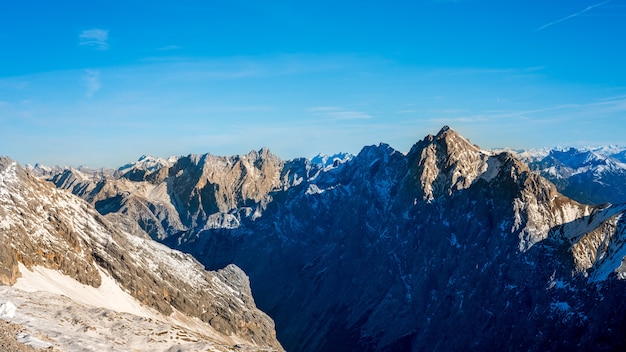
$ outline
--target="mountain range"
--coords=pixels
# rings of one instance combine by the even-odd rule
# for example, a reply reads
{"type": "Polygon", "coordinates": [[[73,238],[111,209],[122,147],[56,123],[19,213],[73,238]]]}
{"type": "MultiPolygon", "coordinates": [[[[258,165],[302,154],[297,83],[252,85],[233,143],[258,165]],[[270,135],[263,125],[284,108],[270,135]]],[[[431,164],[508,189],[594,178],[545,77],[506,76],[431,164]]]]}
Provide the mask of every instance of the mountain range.
{"type": "Polygon", "coordinates": [[[529,163],[530,167],[555,184],[560,192],[578,201],[592,204],[611,203],[626,203],[626,189],[622,186],[626,185],[626,150],[614,148],[582,149],[571,148],[561,149],[553,149],[544,158],[536,158],[529,163]]]}
{"type": "MultiPolygon", "coordinates": [[[[247,275],[233,264],[209,273],[193,256],[169,248],[152,240],[129,218],[113,214],[106,218],[101,215],[87,202],[35,176],[12,160],[2,157],[0,163],[0,285],[0,316],[20,326],[17,340],[39,348],[52,348],[56,350],[98,350],[121,351],[136,350],[225,351],[235,348],[249,350],[283,350],[276,338],[273,321],[255,306],[247,275]]],[[[4,345],[5,350],[12,350],[16,346],[4,345]]]]}
{"type": "Polygon", "coordinates": [[[385,144],[364,147],[359,154],[282,160],[265,148],[238,156],[191,155],[166,159],[146,157],[115,170],[92,170],[33,168],[29,170],[84,199],[115,227],[139,237],[146,236],[192,256],[210,270],[219,270],[234,263],[249,276],[255,303],[275,321],[278,340],[288,351],[527,350],[599,349],[608,350],[624,348],[625,307],[620,297],[625,288],[623,259],[626,254],[623,214],[626,207],[598,194],[592,180],[572,178],[590,172],[611,195],[621,193],[623,183],[608,181],[607,173],[619,173],[623,164],[614,156],[598,155],[606,161],[596,162],[574,150],[552,151],[529,159],[512,152],[482,150],[448,127],[417,142],[408,153],[402,153],[385,144]],[[585,190],[598,198],[583,197],[575,189],[585,190]]]}

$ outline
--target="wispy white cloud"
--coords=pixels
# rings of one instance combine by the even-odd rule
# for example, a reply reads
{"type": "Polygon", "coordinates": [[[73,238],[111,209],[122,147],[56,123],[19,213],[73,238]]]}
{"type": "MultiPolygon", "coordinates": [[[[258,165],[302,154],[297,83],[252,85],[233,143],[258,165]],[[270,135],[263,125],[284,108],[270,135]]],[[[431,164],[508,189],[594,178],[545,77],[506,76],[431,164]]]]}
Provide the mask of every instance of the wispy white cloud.
{"type": "Polygon", "coordinates": [[[181,48],[180,46],[176,45],[166,45],[168,46],[164,46],[157,49],[157,51],[171,51],[180,50],[181,48]]]}
{"type": "Polygon", "coordinates": [[[608,97],[600,100],[600,101],[587,105],[588,108],[595,113],[605,113],[603,114],[612,113],[616,113],[623,114],[626,110],[626,95],[620,95],[618,96],[608,97]]]}
{"type": "Polygon", "coordinates": [[[307,110],[310,112],[322,112],[337,111],[342,109],[340,107],[326,106],[319,106],[315,107],[312,107],[307,110]]]}
{"type": "Polygon", "coordinates": [[[193,108],[188,109],[188,111],[198,114],[214,114],[218,113],[220,114],[243,113],[253,113],[270,112],[274,110],[274,108],[270,106],[262,105],[238,106],[217,105],[211,105],[207,106],[204,106],[193,108]]]}
{"type": "MultiPolygon", "coordinates": [[[[551,115],[559,115],[566,110],[570,111],[575,109],[579,109],[582,105],[574,104],[562,104],[552,106],[542,107],[534,109],[527,109],[495,110],[477,111],[472,114],[459,114],[455,113],[455,110],[450,110],[451,114],[447,116],[436,117],[430,120],[440,122],[450,121],[461,122],[493,122],[505,120],[520,119],[525,119],[534,116],[546,116],[546,113],[551,113],[551,115]]],[[[464,110],[458,110],[458,112],[462,112],[464,110]]]]}
{"type": "Polygon", "coordinates": [[[328,117],[334,120],[356,120],[371,119],[374,117],[372,115],[360,111],[348,110],[340,107],[326,106],[309,107],[308,111],[315,115],[328,117]]]}
{"type": "Polygon", "coordinates": [[[148,57],[140,60],[147,68],[160,66],[168,68],[159,72],[177,72],[173,77],[177,80],[189,80],[196,81],[206,79],[228,80],[235,79],[280,77],[315,74],[323,74],[333,72],[340,74],[357,70],[365,70],[369,67],[378,67],[387,63],[377,58],[367,58],[344,55],[317,55],[280,54],[276,55],[246,56],[236,56],[206,60],[183,56],[175,56],[163,55],[148,57]]]}
{"type": "Polygon", "coordinates": [[[463,123],[499,123],[503,121],[527,121],[527,124],[536,124],[548,122],[568,124],[585,121],[592,121],[601,117],[613,117],[622,115],[626,110],[626,95],[619,95],[582,103],[558,104],[528,109],[488,110],[478,111],[468,114],[463,113],[463,110],[450,110],[449,113],[442,113],[435,115],[429,121],[441,123],[450,123],[454,122],[463,123]]]}
{"type": "Polygon", "coordinates": [[[429,110],[429,113],[438,114],[461,114],[465,112],[465,110],[463,109],[433,109],[429,110]]]}
{"type": "Polygon", "coordinates": [[[529,67],[516,67],[500,68],[478,67],[454,68],[442,68],[430,70],[427,74],[433,76],[437,75],[439,76],[443,75],[448,76],[469,76],[492,75],[501,75],[505,74],[514,75],[533,75],[545,69],[545,66],[531,66],[529,67]]]}
{"type": "Polygon", "coordinates": [[[4,90],[5,89],[14,91],[18,91],[23,90],[28,87],[31,83],[23,78],[17,77],[19,78],[9,78],[11,79],[4,78],[0,78],[0,90],[4,90]]]}
{"type": "Polygon", "coordinates": [[[91,29],[89,30],[84,30],[79,36],[79,45],[91,47],[97,50],[109,50],[108,39],[108,30],[98,29],[91,29]]]}
{"type": "Polygon", "coordinates": [[[82,78],[83,84],[86,88],[85,95],[88,97],[92,97],[102,86],[100,79],[100,72],[97,70],[85,70],[82,78]]]}
{"type": "Polygon", "coordinates": [[[606,0],[589,6],[582,10],[555,21],[545,24],[537,29],[536,31],[540,31],[546,28],[565,21],[573,18],[585,13],[586,12],[592,9],[606,4],[610,2],[612,0],[606,0]]]}
{"type": "Polygon", "coordinates": [[[358,111],[335,111],[333,112],[329,112],[328,115],[337,120],[353,120],[370,119],[374,117],[369,114],[358,111]]]}

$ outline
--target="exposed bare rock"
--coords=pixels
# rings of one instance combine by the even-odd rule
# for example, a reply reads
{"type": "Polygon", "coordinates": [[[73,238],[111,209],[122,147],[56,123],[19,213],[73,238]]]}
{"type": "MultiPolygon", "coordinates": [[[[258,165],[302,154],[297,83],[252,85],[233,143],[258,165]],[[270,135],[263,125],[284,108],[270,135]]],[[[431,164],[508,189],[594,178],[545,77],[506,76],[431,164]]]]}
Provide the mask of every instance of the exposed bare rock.
{"type": "Polygon", "coordinates": [[[408,176],[416,178],[416,183],[423,194],[423,199],[430,201],[438,197],[451,195],[453,191],[468,188],[476,178],[487,171],[490,153],[481,150],[453,130],[446,126],[435,136],[430,135],[412,147],[407,156],[410,167],[408,176]]]}
{"type": "Polygon", "coordinates": [[[193,155],[165,160],[142,156],[138,162],[123,166],[113,176],[94,173],[86,174],[74,169],[67,169],[47,177],[57,187],[68,190],[94,205],[99,212],[104,215],[115,213],[125,215],[136,222],[152,238],[162,240],[174,233],[182,233],[199,227],[210,228],[238,227],[242,217],[259,217],[272,198],[270,193],[287,185],[294,181],[288,172],[283,174],[285,163],[266,149],[262,149],[245,155],[229,157],[221,157],[210,155],[193,155]]]}
{"type": "Polygon", "coordinates": [[[208,154],[200,156],[193,155],[179,159],[177,163],[169,169],[168,189],[174,204],[184,222],[189,228],[204,227],[215,227],[213,222],[216,218],[210,216],[216,214],[227,214],[233,216],[235,221],[239,221],[238,214],[231,214],[240,208],[247,208],[255,214],[260,214],[271,199],[269,193],[281,187],[281,174],[283,163],[279,158],[272,154],[267,149],[263,149],[258,152],[253,151],[247,155],[228,157],[218,157],[208,154]]]}
{"type": "MultiPolygon", "coordinates": [[[[124,177],[116,178],[110,175],[90,174],[84,174],[77,170],[69,169],[48,178],[59,188],[66,189],[94,205],[100,214],[107,216],[111,214],[123,215],[132,220],[144,231],[154,238],[161,239],[166,237],[169,232],[184,231],[184,227],[168,193],[168,187],[166,183],[140,180],[133,181],[124,177]]],[[[168,170],[164,167],[153,171],[157,173],[168,170]]],[[[138,169],[134,167],[127,173],[138,169]]]]}
{"type": "MultiPolygon", "coordinates": [[[[203,266],[189,255],[172,250],[145,237],[131,235],[117,228],[81,199],[33,176],[10,159],[0,158],[0,243],[1,266],[0,275],[3,284],[14,284],[20,273],[16,268],[19,262],[29,269],[39,266],[57,271],[89,286],[99,287],[102,279],[101,270],[112,277],[120,286],[141,303],[166,315],[179,312],[191,317],[197,317],[225,336],[237,335],[252,345],[282,349],[276,340],[273,321],[256,307],[249,288],[244,286],[248,283],[247,278],[241,270],[232,268],[223,269],[230,275],[205,271],[203,266]]],[[[132,229],[132,224],[127,224],[126,229],[132,229]]]]}
{"type": "Polygon", "coordinates": [[[26,267],[41,266],[60,271],[82,283],[97,287],[100,283],[100,278],[91,255],[92,250],[87,242],[88,234],[93,231],[105,232],[100,222],[101,216],[85,205],[83,201],[67,193],[56,189],[34,177],[10,159],[0,157],[0,204],[3,214],[0,224],[0,234],[3,245],[3,268],[12,273],[5,282],[11,284],[15,282],[17,261],[23,263],[26,267]]]}

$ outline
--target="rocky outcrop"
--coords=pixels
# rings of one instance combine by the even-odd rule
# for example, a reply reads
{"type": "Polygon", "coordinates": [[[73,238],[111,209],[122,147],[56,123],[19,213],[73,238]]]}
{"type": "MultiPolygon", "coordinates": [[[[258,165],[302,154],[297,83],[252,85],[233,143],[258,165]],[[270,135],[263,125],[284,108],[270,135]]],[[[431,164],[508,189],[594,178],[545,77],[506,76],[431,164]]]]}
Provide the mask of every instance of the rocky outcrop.
{"type": "Polygon", "coordinates": [[[217,272],[207,272],[202,265],[191,256],[168,248],[149,239],[145,234],[141,237],[122,231],[99,214],[84,201],[33,176],[10,159],[0,157],[0,251],[2,266],[0,276],[3,284],[13,284],[19,275],[18,263],[24,264],[26,268],[41,266],[58,271],[84,284],[99,288],[101,281],[101,271],[110,276],[124,289],[145,306],[150,307],[167,316],[175,312],[198,318],[225,336],[235,335],[247,341],[250,345],[282,349],[276,338],[273,321],[256,307],[248,283],[248,277],[238,268],[230,267],[217,272]]]}
{"type": "Polygon", "coordinates": [[[11,273],[3,283],[11,285],[18,277],[17,263],[21,261],[26,267],[41,266],[60,271],[82,283],[98,287],[101,279],[91,256],[84,254],[92,252],[82,235],[91,228],[97,230],[101,226],[96,220],[100,217],[96,212],[76,211],[80,204],[85,204],[81,200],[57,190],[31,176],[16,163],[7,158],[0,158],[0,207],[2,214],[0,225],[3,246],[2,253],[3,270],[11,273]]]}
{"type": "Polygon", "coordinates": [[[231,157],[218,157],[208,154],[200,156],[193,155],[179,159],[177,163],[169,169],[168,191],[177,210],[184,224],[189,228],[206,227],[223,227],[215,221],[224,217],[229,218],[231,226],[236,226],[240,218],[238,210],[260,214],[267,203],[271,200],[269,193],[281,187],[280,174],[284,163],[265,148],[257,152],[253,151],[247,155],[231,157]]]}
{"type": "Polygon", "coordinates": [[[446,125],[436,136],[430,135],[413,146],[407,156],[407,160],[409,167],[407,177],[415,179],[410,182],[419,189],[423,200],[431,201],[436,198],[452,195],[453,191],[468,188],[475,179],[487,171],[488,166],[489,153],[481,151],[479,148],[460,136],[446,125]]]}

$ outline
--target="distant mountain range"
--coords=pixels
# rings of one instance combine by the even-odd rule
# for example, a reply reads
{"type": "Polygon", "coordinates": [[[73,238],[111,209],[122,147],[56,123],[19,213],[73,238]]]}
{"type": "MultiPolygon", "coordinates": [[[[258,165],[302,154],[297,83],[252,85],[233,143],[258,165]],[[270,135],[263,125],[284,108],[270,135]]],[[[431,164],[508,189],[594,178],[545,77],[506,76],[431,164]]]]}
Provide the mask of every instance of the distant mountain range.
{"type": "Polygon", "coordinates": [[[553,150],[546,156],[529,164],[532,169],[536,170],[543,176],[553,182],[562,193],[581,202],[594,204],[609,203],[626,203],[626,160],[623,150],[615,153],[608,154],[598,151],[570,148],[562,150],[553,150]]]}
{"type": "Polygon", "coordinates": [[[613,146],[603,146],[605,147],[564,148],[525,150],[510,150],[521,160],[528,164],[531,169],[537,172],[555,184],[558,190],[565,195],[580,202],[594,204],[611,203],[615,204],[626,202],[626,149],[621,147],[613,146]]]}
{"type": "Polygon", "coordinates": [[[31,168],[31,172],[39,174],[90,203],[106,220],[128,233],[146,234],[168,246],[189,253],[212,271],[234,263],[248,274],[256,303],[275,320],[278,339],[288,351],[526,350],[613,350],[626,347],[626,307],[621,298],[625,288],[623,259],[626,255],[625,205],[619,203],[623,150],[607,155],[597,151],[555,150],[543,154],[521,153],[530,168],[515,153],[482,150],[446,126],[438,134],[425,136],[405,155],[384,144],[366,147],[358,154],[283,161],[266,149],[237,156],[192,155],[167,159],[146,157],[113,171],[31,168]]]}

